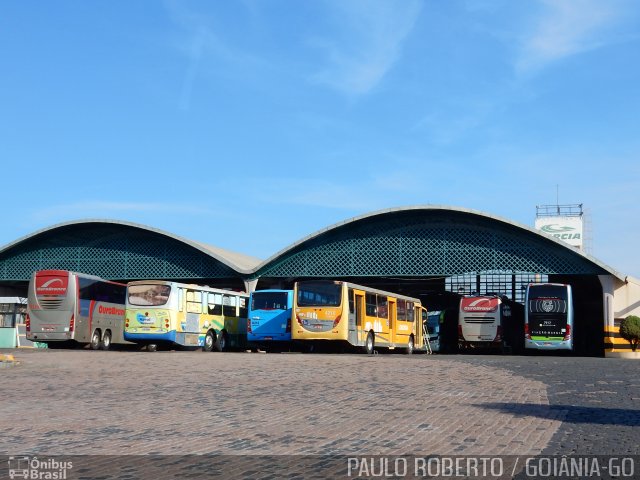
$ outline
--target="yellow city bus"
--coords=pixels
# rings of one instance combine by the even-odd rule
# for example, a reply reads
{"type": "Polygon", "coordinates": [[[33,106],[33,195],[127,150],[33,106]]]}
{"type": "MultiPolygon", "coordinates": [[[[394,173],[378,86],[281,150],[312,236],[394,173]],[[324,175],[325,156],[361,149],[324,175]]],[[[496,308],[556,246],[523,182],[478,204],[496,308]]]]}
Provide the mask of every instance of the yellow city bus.
{"type": "Polygon", "coordinates": [[[362,348],[371,355],[376,348],[403,348],[409,354],[416,350],[426,350],[424,329],[427,321],[427,309],[423,307],[418,299],[341,281],[312,280],[296,282],[294,288],[294,299],[293,312],[295,318],[292,322],[292,340],[304,346],[312,346],[316,343],[334,341],[362,348]]]}
{"type": "Polygon", "coordinates": [[[126,340],[147,346],[148,350],[155,351],[159,345],[201,346],[205,351],[223,351],[228,348],[245,348],[247,344],[247,315],[249,294],[245,293],[166,281],[155,280],[131,281],[127,286],[126,308],[124,336],[126,340]]]}

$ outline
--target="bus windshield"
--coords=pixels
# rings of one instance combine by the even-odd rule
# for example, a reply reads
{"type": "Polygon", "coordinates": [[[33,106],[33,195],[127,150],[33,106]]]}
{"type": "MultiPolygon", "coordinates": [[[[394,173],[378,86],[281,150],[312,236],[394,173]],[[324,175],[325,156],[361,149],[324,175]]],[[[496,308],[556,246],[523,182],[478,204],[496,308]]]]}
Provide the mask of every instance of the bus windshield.
{"type": "Polygon", "coordinates": [[[141,285],[128,285],[128,302],[130,305],[145,306],[158,306],[165,305],[168,301],[171,289],[171,285],[149,284],[145,284],[141,285]]]}
{"type": "Polygon", "coordinates": [[[566,286],[556,285],[531,285],[529,292],[529,300],[535,300],[544,298],[551,299],[559,299],[567,302],[568,294],[566,286]]]}
{"type": "Polygon", "coordinates": [[[313,306],[325,306],[336,307],[341,305],[341,293],[342,291],[341,284],[330,282],[300,282],[298,285],[297,300],[297,304],[302,307],[313,306]]]}
{"type": "Polygon", "coordinates": [[[252,299],[251,310],[284,310],[288,309],[287,302],[287,292],[253,292],[252,299]]]}

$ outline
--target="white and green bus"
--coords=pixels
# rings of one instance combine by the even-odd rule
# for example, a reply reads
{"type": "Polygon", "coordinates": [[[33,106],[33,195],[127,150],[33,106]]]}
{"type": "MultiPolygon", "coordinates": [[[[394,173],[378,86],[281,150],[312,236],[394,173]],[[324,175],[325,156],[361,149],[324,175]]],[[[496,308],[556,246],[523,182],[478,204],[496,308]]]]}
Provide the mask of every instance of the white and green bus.
{"type": "Polygon", "coordinates": [[[229,349],[241,349],[247,347],[247,315],[249,294],[241,292],[159,280],[143,280],[128,283],[127,290],[124,339],[147,347],[147,350],[154,351],[160,346],[172,346],[201,347],[206,351],[223,351],[229,349]]]}

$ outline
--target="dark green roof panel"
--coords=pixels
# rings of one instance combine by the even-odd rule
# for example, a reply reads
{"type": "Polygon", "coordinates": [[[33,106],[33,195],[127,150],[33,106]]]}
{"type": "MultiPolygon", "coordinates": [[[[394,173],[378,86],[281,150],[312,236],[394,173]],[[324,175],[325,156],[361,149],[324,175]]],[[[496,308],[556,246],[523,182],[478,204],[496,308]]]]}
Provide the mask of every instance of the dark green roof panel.
{"type": "Polygon", "coordinates": [[[238,273],[226,265],[199,250],[176,239],[150,231],[120,224],[100,223],[82,223],[56,228],[34,236],[0,253],[0,278],[4,280],[24,281],[29,279],[32,272],[41,269],[64,269],[83,272],[109,279],[145,279],[160,278],[171,279],[238,278],[238,273]]]}
{"type": "Polygon", "coordinates": [[[335,227],[302,242],[273,259],[258,270],[257,276],[276,277],[420,276],[446,276],[472,272],[494,271],[577,274],[602,274],[606,271],[574,250],[538,234],[490,217],[452,210],[415,210],[400,210],[364,218],[335,227]]]}

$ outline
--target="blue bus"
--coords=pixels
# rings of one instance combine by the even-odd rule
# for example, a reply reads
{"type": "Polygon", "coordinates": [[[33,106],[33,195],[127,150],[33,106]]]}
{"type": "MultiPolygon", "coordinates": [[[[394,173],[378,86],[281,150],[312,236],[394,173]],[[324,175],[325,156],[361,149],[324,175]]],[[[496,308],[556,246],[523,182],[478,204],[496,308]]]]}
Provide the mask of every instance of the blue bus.
{"type": "Polygon", "coordinates": [[[252,292],[249,303],[247,331],[247,340],[261,348],[266,350],[283,347],[291,342],[291,323],[293,299],[293,290],[269,289],[252,292]]]}
{"type": "Polygon", "coordinates": [[[571,286],[566,284],[545,283],[543,284],[529,284],[526,291],[525,300],[525,348],[529,349],[552,350],[573,350],[573,317],[574,317],[571,286]]]}

